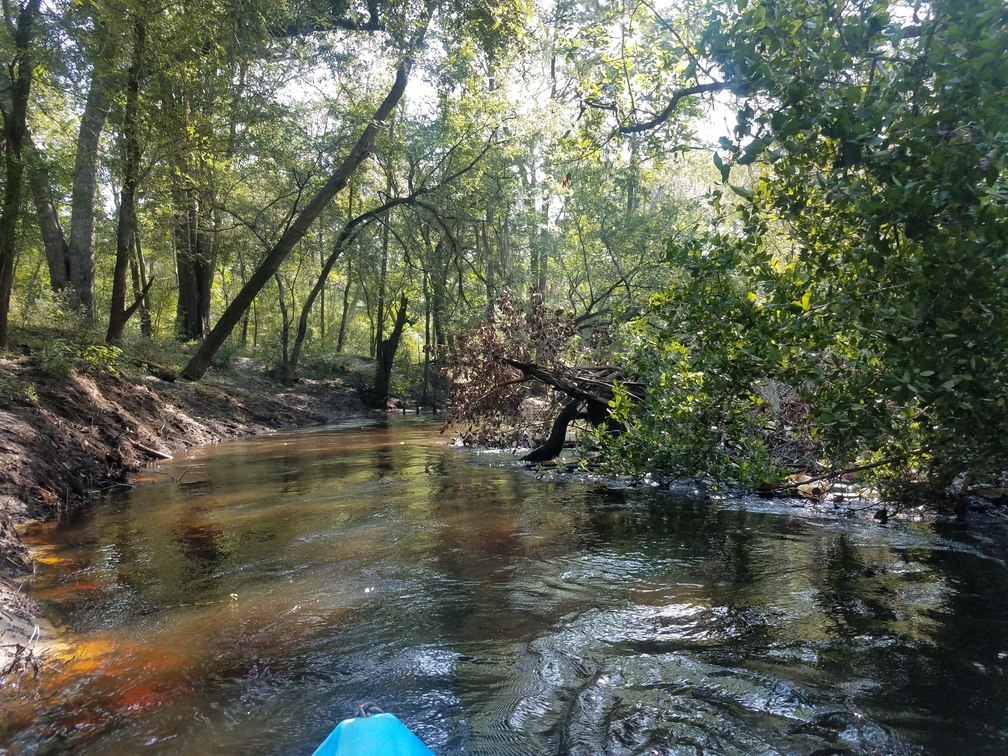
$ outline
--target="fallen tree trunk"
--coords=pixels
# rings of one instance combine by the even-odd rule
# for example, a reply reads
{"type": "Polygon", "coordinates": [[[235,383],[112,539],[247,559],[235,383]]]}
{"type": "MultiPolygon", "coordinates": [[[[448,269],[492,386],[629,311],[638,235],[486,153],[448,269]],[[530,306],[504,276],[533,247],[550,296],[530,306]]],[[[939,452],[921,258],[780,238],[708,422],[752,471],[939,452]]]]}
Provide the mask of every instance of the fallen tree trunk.
{"type": "Polygon", "coordinates": [[[532,462],[545,462],[556,458],[563,449],[566,439],[569,424],[574,420],[585,415],[580,410],[582,402],[576,399],[570,401],[555,419],[549,436],[545,442],[522,457],[521,461],[532,462]]]}
{"type": "Polygon", "coordinates": [[[624,427],[612,419],[608,409],[616,383],[625,386],[633,398],[643,397],[643,385],[630,379],[619,367],[601,366],[551,369],[535,363],[500,357],[501,362],[521,372],[525,379],[535,379],[565,394],[570,400],[555,419],[549,436],[545,442],[521,458],[525,462],[543,462],[553,459],[562,451],[570,423],[577,419],[586,419],[596,428],[606,426],[611,432],[620,433],[624,427]]]}

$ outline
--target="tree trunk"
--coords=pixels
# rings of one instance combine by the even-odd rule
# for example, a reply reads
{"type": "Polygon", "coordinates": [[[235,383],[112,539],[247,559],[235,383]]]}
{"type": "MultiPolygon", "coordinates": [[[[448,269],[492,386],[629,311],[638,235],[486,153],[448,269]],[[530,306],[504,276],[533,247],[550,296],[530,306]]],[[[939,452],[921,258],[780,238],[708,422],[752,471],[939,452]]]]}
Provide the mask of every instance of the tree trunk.
{"type": "Polygon", "coordinates": [[[423,381],[420,402],[420,406],[426,406],[430,385],[431,350],[432,346],[431,342],[432,326],[430,289],[428,273],[425,269],[423,273],[422,288],[424,299],[424,340],[423,363],[423,381]]]}
{"type": "Polygon", "coordinates": [[[342,353],[344,347],[346,332],[350,311],[350,293],[353,282],[352,258],[348,259],[346,274],[346,283],[343,295],[341,319],[338,334],[336,349],[336,353],[342,353]]]}
{"type": "MultiPolygon", "coordinates": [[[[326,339],[327,322],[326,307],[326,286],[329,281],[326,281],[319,293],[319,318],[320,340],[324,345],[326,339]]],[[[325,255],[320,246],[320,264],[323,260],[322,255],[325,255]]]]}
{"type": "MultiPolygon", "coordinates": [[[[99,143],[110,108],[110,98],[108,74],[99,63],[94,66],[79,130],[71,195],[70,237],[66,253],[67,287],[70,304],[83,310],[89,320],[94,320],[95,266],[95,210],[98,181],[99,143]]],[[[110,57],[113,44],[107,39],[106,46],[110,57]]]]}
{"type": "Polygon", "coordinates": [[[138,296],[131,306],[126,307],[127,273],[134,251],[134,232],[136,221],[135,205],[139,176],[141,148],[137,132],[139,103],[140,75],[145,53],[146,27],[144,21],[137,21],[134,28],[133,58],[127,73],[126,98],[123,118],[124,174],[121,193],[117,231],[116,258],[113,276],[109,323],[106,340],[110,344],[120,341],[126,323],[133,313],[141,304],[142,298],[138,296]]]}
{"type": "Polygon", "coordinates": [[[50,286],[55,293],[61,291],[67,286],[69,279],[68,245],[59,219],[58,210],[51,196],[48,167],[28,136],[26,143],[29,165],[29,184],[31,189],[49,272],[50,286]]]}
{"type": "Polygon", "coordinates": [[[153,331],[149,291],[151,276],[149,276],[141,245],[140,236],[135,227],[133,234],[134,244],[134,252],[130,264],[133,293],[135,300],[139,302],[140,323],[142,336],[147,339],[152,338],[153,331]]]}
{"type": "Polygon", "coordinates": [[[379,277],[377,299],[375,309],[372,355],[377,355],[378,346],[382,343],[384,328],[386,291],[388,264],[389,240],[389,227],[387,223],[382,227],[382,254],[379,277]]]}
{"type": "Polygon", "coordinates": [[[487,300],[485,318],[490,319],[494,317],[496,296],[496,273],[495,254],[490,240],[489,229],[493,221],[493,207],[488,207],[485,220],[481,224],[481,228],[476,242],[482,249],[482,256],[485,263],[485,284],[487,300]]]}
{"type": "Polygon", "coordinates": [[[70,235],[68,240],[60,220],[57,206],[52,198],[50,178],[45,159],[28,137],[25,146],[28,151],[29,180],[48,264],[50,284],[53,291],[67,290],[69,304],[76,309],[82,310],[90,322],[94,317],[94,271],[95,265],[94,232],[100,138],[108,115],[110,104],[108,64],[114,53],[114,46],[107,32],[103,35],[104,55],[95,63],[90,75],[89,88],[79,128],[71,193],[70,235]]]}
{"type": "Polygon", "coordinates": [[[404,327],[407,321],[407,298],[404,293],[400,299],[399,309],[396,315],[392,331],[387,339],[380,340],[377,346],[376,353],[377,361],[374,387],[371,397],[371,406],[375,408],[383,408],[387,406],[392,369],[395,355],[398,349],[404,327]]]}
{"type": "MultiPolygon", "coordinates": [[[[282,363],[285,367],[289,365],[289,346],[290,324],[289,309],[286,302],[282,280],[278,271],[274,275],[278,293],[278,304],[281,312],[282,320],[281,340],[282,358],[282,363]]],[[[291,376],[291,383],[293,380],[293,376],[291,376]]]]}
{"type": "Polygon", "coordinates": [[[574,399],[569,402],[555,419],[549,436],[544,443],[521,458],[522,461],[531,462],[545,462],[556,458],[561,452],[566,441],[567,430],[571,422],[581,416],[579,409],[582,401],[574,399]]]}
{"type": "MultiPolygon", "coordinates": [[[[250,309],[254,310],[254,302],[252,307],[244,312],[242,316],[242,327],[241,344],[244,349],[248,344],[248,331],[250,315],[250,309]]],[[[245,281],[246,271],[243,252],[240,247],[237,253],[239,272],[242,281],[245,281]]],[[[229,302],[225,309],[230,306],[229,302]]]]}
{"type": "Polygon", "coordinates": [[[208,230],[205,222],[209,201],[200,202],[194,187],[177,187],[172,192],[175,209],[174,231],[178,282],[177,317],[176,330],[178,338],[183,341],[203,339],[209,331],[210,309],[214,263],[214,234],[208,230]]]}
{"type": "Polygon", "coordinates": [[[353,147],[329,178],[292,222],[245,285],[240,291],[183,370],[182,375],[190,380],[197,380],[205,373],[213,357],[226,340],[245,311],[299,241],[304,237],[315,220],[344,187],[355,170],[371,153],[380,124],[389,118],[404,94],[416,51],[424,36],[435,8],[435,0],[428,0],[416,37],[408,52],[398,67],[392,87],[353,147]]]}
{"type": "Polygon", "coordinates": [[[26,115],[35,65],[33,31],[41,0],[29,0],[19,11],[14,36],[14,57],[7,70],[9,88],[0,98],[4,126],[3,133],[4,138],[5,178],[3,204],[0,213],[0,349],[6,349],[9,343],[9,315],[14,273],[18,221],[22,201],[24,168],[23,148],[27,133],[26,115]]]}
{"type": "Polygon", "coordinates": [[[536,276],[534,282],[535,290],[539,293],[544,295],[546,290],[549,255],[549,247],[551,239],[549,227],[549,194],[544,190],[542,200],[542,206],[540,222],[537,265],[536,276]]]}

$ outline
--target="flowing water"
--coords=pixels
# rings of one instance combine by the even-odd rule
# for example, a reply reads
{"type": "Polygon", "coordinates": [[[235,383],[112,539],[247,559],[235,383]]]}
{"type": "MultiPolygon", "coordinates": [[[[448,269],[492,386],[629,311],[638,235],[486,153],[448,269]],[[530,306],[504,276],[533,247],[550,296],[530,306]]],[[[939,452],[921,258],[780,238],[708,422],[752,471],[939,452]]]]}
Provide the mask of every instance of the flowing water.
{"type": "Polygon", "coordinates": [[[696,495],[609,490],[596,485],[538,479],[505,455],[475,455],[446,447],[436,431],[414,422],[338,428],[220,444],[150,470],[133,490],[102,503],[69,524],[37,526],[28,535],[41,557],[30,593],[48,604],[62,649],[37,683],[0,688],[0,752],[155,753],[309,753],[337,722],[368,701],[397,714],[439,754],[837,753],[1008,752],[1008,538],[1002,525],[958,529],[917,522],[892,525],[796,517],[696,495]]]}

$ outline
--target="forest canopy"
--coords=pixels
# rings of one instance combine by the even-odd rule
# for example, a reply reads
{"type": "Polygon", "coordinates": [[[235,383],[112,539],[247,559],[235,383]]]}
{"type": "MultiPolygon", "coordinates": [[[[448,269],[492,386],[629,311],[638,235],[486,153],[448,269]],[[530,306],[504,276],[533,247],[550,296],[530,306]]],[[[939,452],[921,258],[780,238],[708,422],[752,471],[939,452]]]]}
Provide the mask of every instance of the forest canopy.
{"type": "Polygon", "coordinates": [[[382,407],[392,392],[438,407],[447,400],[442,371],[454,380],[452,409],[474,441],[536,445],[571,395],[530,379],[518,364],[605,385],[566,411],[587,418],[599,463],[617,473],[710,477],[754,486],[798,470],[831,476],[854,470],[893,490],[923,482],[935,490],[1004,485],[1008,448],[1008,10],[997,0],[803,2],[799,0],[624,2],[426,0],[182,2],[25,0],[5,3],[0,84],[4,165],[0,214],[0,349],[34,355],[45,365],[104,342],[108,361],[124,350],[174,367],[194,381],[238,356],[252,357],[286,382],[348,368],[350,355],[369,360],[369,397],[382,407]]]}

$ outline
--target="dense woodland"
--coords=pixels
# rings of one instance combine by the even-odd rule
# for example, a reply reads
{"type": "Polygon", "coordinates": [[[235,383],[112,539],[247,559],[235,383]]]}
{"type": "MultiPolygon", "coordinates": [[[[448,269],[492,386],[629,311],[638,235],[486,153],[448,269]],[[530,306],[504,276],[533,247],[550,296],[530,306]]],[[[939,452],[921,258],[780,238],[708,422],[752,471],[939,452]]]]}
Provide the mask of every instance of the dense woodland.
{"type": "MultiPolygon", "coordinates": [[[[132,357],[173,366],[192,381],[240,356],[253,357],[284,382],[327,375],[368,358],[370,398],[382,407],[390,391],[441,406],[451,379],[453,414],[473,442],[536,444],[559,415],[586,422],[585,443],[604,470],[630,474],[697,475],[754,485],[800,470],[827,476],[853,471],[891,489],[924,482],[934,490],[1004,487],[1008,439],[1008,10],[1000,0],[939,0],[932,2],[757,0],[654,2],[479,0],[256,0],[155,3],[138,0],[11,0],[2,6],[3,201],[0,216],[0,347],[56,371],[81,359],[114,370],[132,357]]],[[[5,380],[0,393],[30,401],[31,387],[5,380]]]]}

